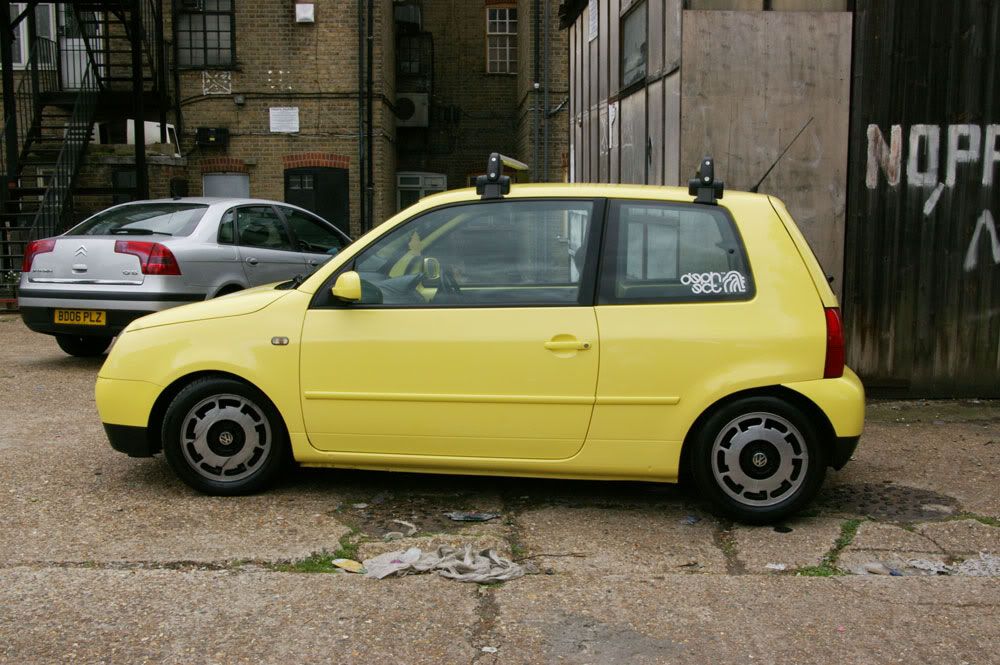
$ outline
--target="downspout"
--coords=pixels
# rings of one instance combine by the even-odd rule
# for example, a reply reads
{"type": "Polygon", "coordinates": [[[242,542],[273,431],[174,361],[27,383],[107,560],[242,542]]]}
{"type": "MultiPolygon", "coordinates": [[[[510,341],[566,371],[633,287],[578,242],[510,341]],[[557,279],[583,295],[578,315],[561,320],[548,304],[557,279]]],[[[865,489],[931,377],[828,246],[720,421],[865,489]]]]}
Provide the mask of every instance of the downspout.
{"type": "Polygon", "coordinates": [[[540,124],[539,92],[540,80],[540,19],[541,13],[540,0],[534,0],[533,35],[533,47],[534,55],[533,59],[532,100],[533,133],[534,133],[532,160],[531,167],[532,181],[537,182],[541,181],[538,175],[539,160],[540,124]]]}
{"type": "MultiPolygon", "coordinates": [[[[16,180],[18,168],[18,150],[16,104],[13,71],[12,55],[13,33],[10,27],[10,2],[6,0],[0,2],[3,24],[0,28],[0,60],[2,60],[2,93],[6,134],[4,138],[5,144],[5,175],[11,183],[16,180]]],[[[3,197],[7,198],[7,183],[4,183],[3,197]]]]}
{"type": "Polygon", "coordinates": [[[358,164],[357,173],[359,189],[359,226],[363,234],[365,230],[365,222],[366,210],[365,201],[366,197],[365,176],[365,154],[364,109],[364,38],[365,32],[363,8],[363,0],[357,0],[358,36],[358,50],[357,54],[358,66],[357,86],[358,114],[357,120],[358,126],[358,164]]]}
{"type": "Polygon", "coordinates": [[[366,211],[367,216],[365,230],[373,229],[374,185],[374,177],[373,156],[374,152],[373,107],[373,83],[374,67],[373,63],[374,29],[374,0],[368,0],[367,51],[367,137],[366,141],[367,151],[367,178],[366,188],[367,192],[366,211]]]}
{"type": "Polygon", "coordinates": [[[545,4],[544,21],[543,62],[543,91],[542,120],[544,124],[542,182],[548,182],[550,178],[549,160],[549,71],[550,65],[549,61],[550,49],[550,0],[544,0],[545,4]]]}

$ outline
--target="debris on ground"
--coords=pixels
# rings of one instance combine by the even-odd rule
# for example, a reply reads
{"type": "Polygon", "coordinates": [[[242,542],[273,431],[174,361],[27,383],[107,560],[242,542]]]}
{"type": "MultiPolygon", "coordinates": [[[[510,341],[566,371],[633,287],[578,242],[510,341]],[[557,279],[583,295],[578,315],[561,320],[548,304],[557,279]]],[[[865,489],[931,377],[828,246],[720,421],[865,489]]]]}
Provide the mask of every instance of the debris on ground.
{"type": "Polygon", "coordinates": [[[765,568],[769,570],[780,571],[784,571],[788,568],[787,564],[781,563],[766,563],[765,568]]]}
{"type": "Polygon", "coordinates": [[[483,653],[495,653],[499,652],[497,647],[489,646],[484,646],[480,648],[483,653]]]}
{"type": "Polygon", "coordinates": [[[334,566],[352,573],[365,573],[366,570],[362,563],[351,559],[342,558],[338,558],[331,561],[334,566]]]}
{"type": "Polygon", "coordinates": [[[497,518],[500,514],[496,513],[469,511],[450,511],[443,514],[453,521],[472,522],[485,522],[497,518]]]}
{"type": "Polygon", "coordinates": [[[875,561],[877,562],[871,562],[864,565],[864,571],[869,574],[876,575],[882,575],[887,576],[892,575],[894,569],[891,569],[883,563],[875,561]]]}
{"type": "Polygon", "coordinates": [[[701,521],[701,517],[694,515],[687,515],[681,520],[681,524],[688,525],[692,525],[696,524],[701,521]]]}
{"type": "Polygon", "coordinates": [[[392,531],[385,533],[382,537],[384,541],[391,541],[398,540],[404,538],[404,533],[397,531],[392,531]]]}
{"type": "Polygon", "coordinates": [[[398,519],[393,519],[392,522],[407,527],[406,536],[413,536],[418,530],[415,524],[404,520],[398,519]]]}
{"type": "Polygon", "coordinates": [[[1000,557],[984,552],[980,552],[978,558],[970,558],[957,565],[953,566],[955,574],[969,576],[980,576],[1000,577],[1000,557]]]}
{"type": "Polygon", "coordinates": [[[953,564],[948,564],[938,560],[924,559],[914,559],[898,562],[898,566],[890,565],[880,561],[869,562],[852,570],[855,574],[862,574],[900,576],[929,575],[954,576],[1000,577],[1000,557],[982,551],[978,556],[953,564]]]}
{"type": "Polygon", "coordinates": [[[398,576],[436,571],[442,577],[462,582],[487,583],[507,581],[521,577],[525,574],[523,567],[498,555],[495,550],[490,549],[474,552],[471,545],[465,545],[464,548],[441,546],[432,551],[423,551],[419,548],[413,547],[406,550],[385,553],[364,561],[364,566],[367,570],[366,577],[374,579],[382,579],[389,576],[398,576]]]}
{"type": "Polygon", "coordinates": [[[353,506],[352,507],[356,509],[364,509],[368,507],[368,503],[355,503],[351,505],[353,506]]]}

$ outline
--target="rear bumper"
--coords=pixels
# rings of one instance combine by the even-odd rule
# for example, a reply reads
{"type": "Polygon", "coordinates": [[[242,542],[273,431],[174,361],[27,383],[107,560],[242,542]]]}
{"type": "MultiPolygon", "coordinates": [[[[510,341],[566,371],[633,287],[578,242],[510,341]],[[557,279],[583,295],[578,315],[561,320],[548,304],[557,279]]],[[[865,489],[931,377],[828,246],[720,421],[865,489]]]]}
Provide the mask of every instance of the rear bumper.
{"type": "Polygon", "coordinates": [[[137,294],[117,292],[99,292],[22,288],[18,300],[23,321],[28,328],[36,332],[52,335],[63,334],[112,337],[118,334],[134,320],[146,315],[184,304],[201,301],[206,297],[206,293],[145,293],[137,294]],[[55,324],[53,311],[58,308],[65,309],[99,310],[106,312],[107,322],[105,326],[91,326],[55,324]]]}
{"type": "Polygon", "coordinates": [[[859,442],[860,436],[854,436],[852,437],[837,437],[830,455],[828,462],[830,466],[837,470],[842,469],[852,457],[856,449],[859,442]]]}
{"type": "Polygon", "coordinates": [[[119,425],[103,423],[110,444],[113,449],[126,454],[131,457],[151,457],[160,451],[159,446],[149,440],[147,428],[142,427],[119,425]]]}
{"type": "MultiPolygon", "coordinates": [[[[67,325],[54,323],[54,311],[57,307],[28,307],[21,305],[20,311],[24,324],[32,331],[49,335],[68,334],[83,336],[91,336],[112,337],[117,335],[134,320],[157,311],[113,310],[104,308],[88,307],[79,309],[100,309],[106,312],[106,317],[107,324],[103,326],[67,325]]],[[[60,308],[77,309],[76,305],[68,304],[61,304],[60,308]]]]}

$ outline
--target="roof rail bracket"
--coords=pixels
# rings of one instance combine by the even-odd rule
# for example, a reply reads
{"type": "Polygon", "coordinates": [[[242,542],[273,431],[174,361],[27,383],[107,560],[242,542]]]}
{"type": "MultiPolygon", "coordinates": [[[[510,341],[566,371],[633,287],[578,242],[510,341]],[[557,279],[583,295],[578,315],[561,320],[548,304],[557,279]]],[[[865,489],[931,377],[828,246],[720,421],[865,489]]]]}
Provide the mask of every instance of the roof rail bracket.
{"type": "Polygon", "coordinates": [[[495,152],[489,156],[486,175],[476,176],[476,190],[483,200],[500,199],[510,192],[511,178],[502,174],[504,167],[517,171],[527,171],[529,167],[522,162],[495,152]]]}
{"type": "Polygon", "coordinates": [[[714,158],[707,156],[701,160],[695,177],[689,181],[689,194],[696,197],[694,202],[703,204],[716,205],[718,199],[723,198],[724,184],[721,180],[714,180],[714,158]]]}

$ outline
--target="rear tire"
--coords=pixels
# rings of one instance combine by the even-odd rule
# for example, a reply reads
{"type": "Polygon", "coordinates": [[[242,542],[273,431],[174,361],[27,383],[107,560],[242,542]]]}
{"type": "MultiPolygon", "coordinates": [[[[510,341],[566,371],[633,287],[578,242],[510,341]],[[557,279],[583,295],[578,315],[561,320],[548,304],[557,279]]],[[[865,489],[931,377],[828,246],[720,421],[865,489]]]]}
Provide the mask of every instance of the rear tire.
{"type": "Polygon", "coordinates": [[[77,357],[96,357],[102,355],[109,347],[113,338],[111,337],[89,336],[84,336],[60,334],[55,336],[58,344],[63,351],[68,354],[77,357]]]}
{"type": "Polygon", "coordinates": [[[172,469],[186,484],[205,494],[226,496],[250,494],[264,489],[273,482],[288,456],[288,437],[280,414],[267,397],[256,388],[236,380],[218,377],[209,377],[196,380],[181,390],[168,406],[161,431],[163,452],[172,469]]]}
{"type": "Polygon", "coordinates": [[[696,434],[690,458],[692,475],[698,488],[722,513],[741,522],[763,524],[780,520],[798,511],[813,499],[823,481],[827,464],[826,449],[815,428],[800,410],[779,398],[762,396],[743,398],[728,404],[711,415],[696,434]]]}

